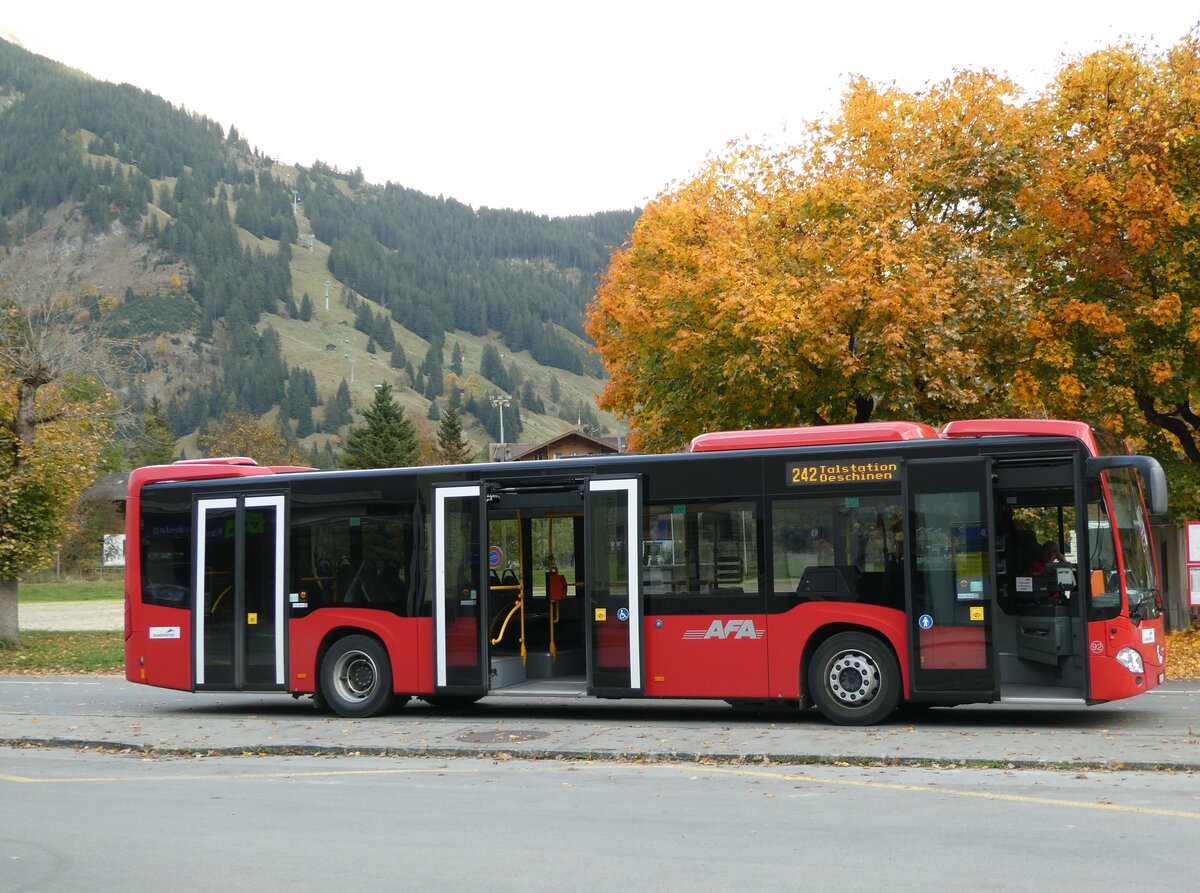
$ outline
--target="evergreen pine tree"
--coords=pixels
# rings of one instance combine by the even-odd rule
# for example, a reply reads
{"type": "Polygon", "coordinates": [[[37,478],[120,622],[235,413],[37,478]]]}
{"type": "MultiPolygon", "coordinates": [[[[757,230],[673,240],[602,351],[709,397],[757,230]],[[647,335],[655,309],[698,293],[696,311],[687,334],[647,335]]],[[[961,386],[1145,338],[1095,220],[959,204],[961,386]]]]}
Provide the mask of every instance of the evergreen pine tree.
{"type": "Polygon", "coordinates": [[[374,326],[371,333],[379,347],[385,351],[391,351],[396,345],[394,334],[389,319],[386,314],[380,313],[375,316],[374,326]]]}
{"type": "Polygon", "coordinates": [[[326,405],[323,428],[327,433],[336,433],[341,426],[350,422],[351,418],[350,412],[352,405],[351,395],[346,380],[343,378],[335,394],[326,405]]]}
{"type": "Polygon", "coordinates": [[[354,323],[354,328],[365,334],[370,334],[374,322],[374,318],[367,302],[363,301],[359,303],[354,323]]]}
{"type": "Polygon", "coordinates": [[[459,409],[459,397],[457,391],[452,391],[445,411],[442,416],[438,429],[438,459],[444,464],[460,464],[472,462],[470,446],[464,437],[459,409]]]}
{"type": "Polygon", "coordinates": [[[392,350],[390,364],[393,369],[402,369],[406,367],[407,361],[403,346],[398,341],[392,350]]]}
{"type": "Polygon", "coordinates": [[[314,309],[312,300],[309,294],[305,292],[302,297],[299,307],[299,318],[306,322],[311,321],[314,309]]]}
{"type": "Polygon", "coordinates": [[[463,374],[463,365],[464,355],[460,344],[456,341],[453,347],[451,365],[451,370],[460,378],[463,374]]]}
{"type": "Polygon", "coordinates": [[[176,457],[176,451],[173,437],[166,414],[159,399],[155,397],[140,417],[140,427],[134,449],[130,457],[134,467],[172,463],[176,457]]]}
{"type": "Polygon", "coordinates": [[[295,433],[297,438],[303,438],[315,432],[312,411],[312,405],[308,397],[303,375],[298,375],[289,380],[289,390],[291,391],[290,408],[291,415],[298,421],[295,433]]]}
{"type": "Polygon", "coordinates": [[[420,447],[413,424],[405,415],[403,408],[395,402],[390,384],[385,383],[377,387],[372,405],[364,413],[365,425],[353,428],[348,436],[342,464],[344,468],[381,468],[415,466],[419,461],[420,447]]]}

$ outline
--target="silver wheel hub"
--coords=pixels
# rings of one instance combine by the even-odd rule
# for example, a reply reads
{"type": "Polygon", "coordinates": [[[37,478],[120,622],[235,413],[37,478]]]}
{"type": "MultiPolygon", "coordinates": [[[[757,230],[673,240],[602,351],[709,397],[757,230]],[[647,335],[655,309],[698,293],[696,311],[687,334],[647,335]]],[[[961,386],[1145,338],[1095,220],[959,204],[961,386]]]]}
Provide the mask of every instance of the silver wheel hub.
{"type": "Polygon", "coordinates": [[[879,668],[868,654],[855,650],[846,650],[837,654],[828,664],[826,678],[829,691],[838,702],[847,707],[861,707],[871,702],[879,692],[881,682],[879,668]]]}
{"type": "Polygon", "coordinates": [[[370,697],[377,685],[378,675],[376,665],[369,655],[358,651],[351,651],[339,658],[335,666],[334,682],[338,695],[346,701],[360,702],[370,697]]]}

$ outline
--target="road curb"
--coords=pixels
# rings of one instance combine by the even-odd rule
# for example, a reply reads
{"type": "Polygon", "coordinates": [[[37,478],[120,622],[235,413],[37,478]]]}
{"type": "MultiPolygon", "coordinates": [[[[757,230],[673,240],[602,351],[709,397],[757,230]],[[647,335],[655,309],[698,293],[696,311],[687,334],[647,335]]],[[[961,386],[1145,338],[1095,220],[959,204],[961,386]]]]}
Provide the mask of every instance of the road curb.
{"type": "Polygon", "coordinates": [[[405,759],[486,759],[498,761],[608,762],[653,765],[713,765],[731,767],[823,766],[877,768],[1006,769],[1086,772],[1200,772],[1200,763],[1121,761],[1054,761],[1050,760],[910,757],[883,758],[808,754],[769,754],[554,750],[482,750],[477,748],[275,745],[221,747],[182,747],[156,746],[109,740],[58,738],[0,739],[0,747],[90,750],[107,753],[136,754],[166,758],[293,756],[319,757],[324,756],[405,759]]]}

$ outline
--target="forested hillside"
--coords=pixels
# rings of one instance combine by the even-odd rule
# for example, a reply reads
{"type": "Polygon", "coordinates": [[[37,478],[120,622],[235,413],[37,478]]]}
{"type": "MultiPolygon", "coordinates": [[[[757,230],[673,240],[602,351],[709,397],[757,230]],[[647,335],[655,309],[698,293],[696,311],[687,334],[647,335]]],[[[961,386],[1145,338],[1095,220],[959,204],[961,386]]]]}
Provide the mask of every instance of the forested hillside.
{"type": "Polygon", "coordinates": [[[582,421],[603,429],[592,402],[602,374],[582,331],[582,315],[613,248],[623,242],[635,219],[634,210],[555,220],[520,211],[474,208],[453,199],[432,197],[390,182],[382,187],[318,161],[307,167],[283,166],[257,152],[243,135],[137,88],[104,83],[0,40],[0,281],[8,286],[57,271],[60,289],[93,295],[97,317],[130,346],[120,395],[135,414],[160,405],[174,436],[187,446],[207,421],[240,411],[269,420],[325,465],[333,461],[353,412],[366,407],[373,387],[387,381],[426,435],[454,388],[462,393],[469,433],[478,445],[495,438],[500,419],[488,396],[510,394],[504,422],[507,439],[543,439],[582,421]]]}

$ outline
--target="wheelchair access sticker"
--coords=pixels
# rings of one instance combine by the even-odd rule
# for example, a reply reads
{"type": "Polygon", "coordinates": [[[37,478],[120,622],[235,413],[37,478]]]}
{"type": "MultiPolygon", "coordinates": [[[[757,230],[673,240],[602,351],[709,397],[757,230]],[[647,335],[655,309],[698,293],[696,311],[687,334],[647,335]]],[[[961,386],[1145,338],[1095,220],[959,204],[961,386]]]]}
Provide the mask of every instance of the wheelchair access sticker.
{"type": "Polygon", "coordinates": [[[617,612],[617,617],[619,621],[624,622],[628,622],[629,618],[629,610],[625,607],[620,607],[617,612]]]}

